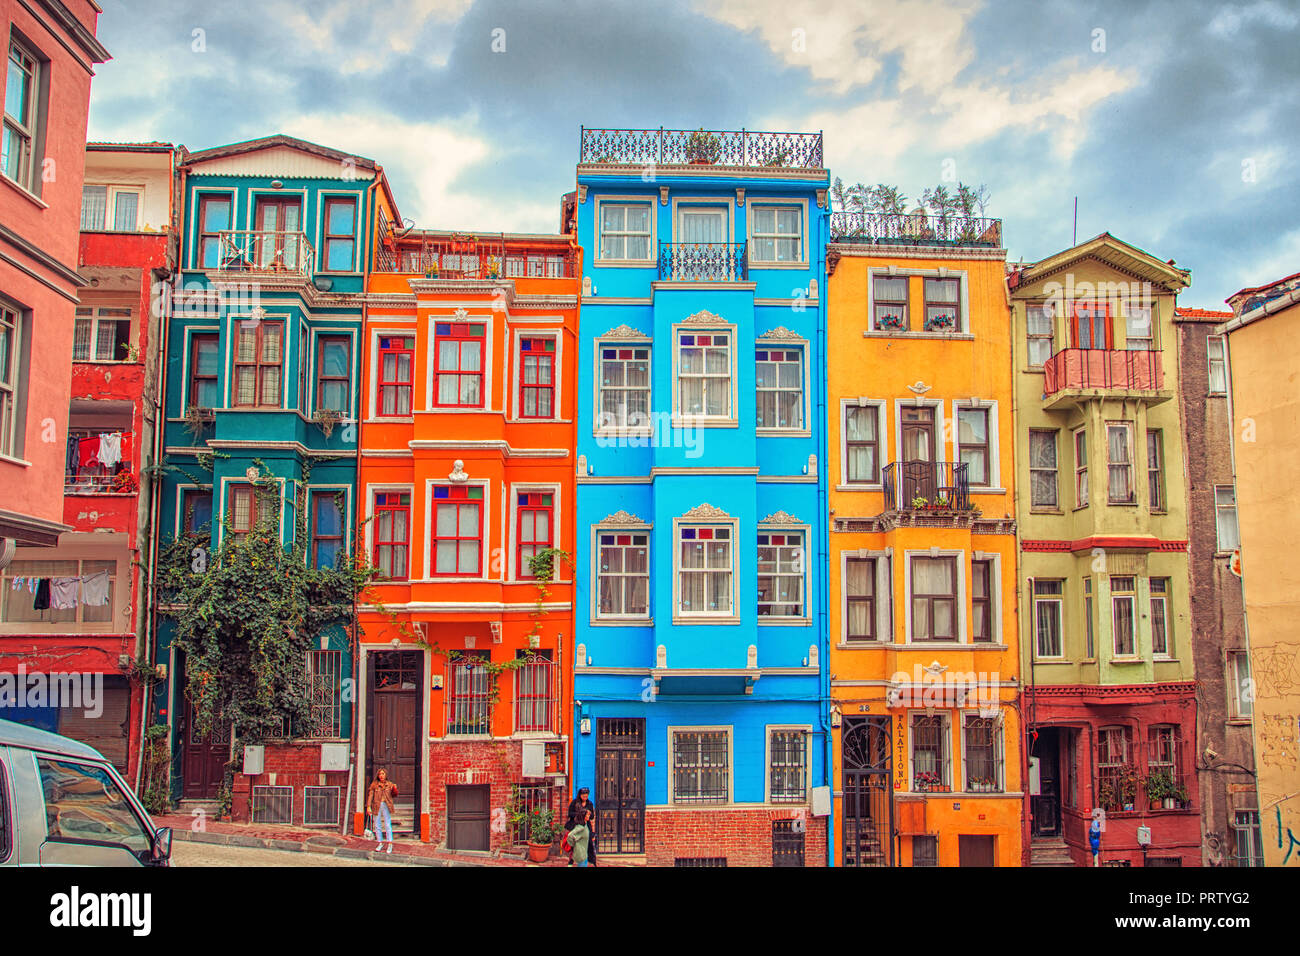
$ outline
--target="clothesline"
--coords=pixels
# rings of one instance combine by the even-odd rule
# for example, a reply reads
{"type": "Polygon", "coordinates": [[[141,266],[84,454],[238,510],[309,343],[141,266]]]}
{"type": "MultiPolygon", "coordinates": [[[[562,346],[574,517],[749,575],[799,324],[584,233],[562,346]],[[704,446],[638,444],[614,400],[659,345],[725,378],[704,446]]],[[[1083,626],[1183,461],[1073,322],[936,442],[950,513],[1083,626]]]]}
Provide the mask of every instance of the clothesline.
{"type": "Polygon", "coordinates": [[[74,609],[79,603],[88,606],[103,606],[108,604],[110,573],[105,570],[96,573],[78,576],[51,578],[32,576],[16,576],[12,579],[11,590],[26,589],[34,595],[33,610],[59,609],[74,609]]]}

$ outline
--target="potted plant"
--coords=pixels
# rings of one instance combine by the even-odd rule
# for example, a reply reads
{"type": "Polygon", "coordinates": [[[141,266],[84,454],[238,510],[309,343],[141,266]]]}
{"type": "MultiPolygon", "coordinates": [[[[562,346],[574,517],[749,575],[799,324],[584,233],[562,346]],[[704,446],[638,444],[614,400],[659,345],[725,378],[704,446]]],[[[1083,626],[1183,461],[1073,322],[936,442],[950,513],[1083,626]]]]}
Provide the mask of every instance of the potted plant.
{"type": "Polygon", "coordinates": [[[322,408],[317,411],[313,417],[313,421],[320,429],[326,439],[329,439],[336,425],[343,420],[343,414],[338,410],[326,408],[322,408]]]}
{"type": "Polygon", "coordinates": [[[779,149],[768,158],[763,164],[766,167],[779,167],[787,165],[790,155],[789,150],[785,149],[779,149]]]}
{"type": "Polygon", "coordinates": [[[187,409],[184,416],[184,428],[190,435],[193,441],[198,441],[205,426],[214,421],[215,417],[213,409],[190,405],[187,409]]]}
{"type": "Polygon", "coordinates": [[[542,863],[549,857],[555,837],[554,813],[550,808],[532,810],[527,816],[528,836],[528,855],[531,862],[542,863]]]}
{"type": "Polygon", "coordinates": [[[928,498],[921,496],[914,496],[911,501],[911,505],[913,509],[923,509],[927,507],[928,503],[928,498]]]}
{"type": "Polygon", "coordinates": [[[1173,785],[1169,794],[1164,801],[1164,805],[1166,809],[1186,809],[1189,804],[1189,794],[1185,785],[1181,783],[1173,785]]]}
{"type": "Polygon", "coordinates": [[[925,319],[924,326],[925,331],[955,331],[955,316],[949,313],[939,314],[940,315],[929,316],[925,319]]]}
{"type": "Polygon", "coordinates": [[[939,772],[931,771],[917,771],[915,778],[915,788],[917,792],[930,792],[938,788],[941,782],[939,772]]]}
{"type": "Polygon", "coordinates": [[[424,269],[424,277],[430,279],[437,278],[439,275],[439,267],[437,262],[433,261],[426,265],[424,269]]]}
{"type": "Polygon", "coordinates": [[[1172,795],[1174,787],[1173,781],[1167,770],[1157,770],[1148,775],[1144,783],[1144,787],[1152,810],[1160,809],[1162,805],[1168,809],[1172,809],[1172,795]]]}
{"type": "Polygon", "coordinates": [[[935,501],[934,506],[937,509],[946,509],[950,507],[949,499],[946,496],[941,494],[935,501]]]}
{"type": "Polygon", "coordinates": [[[712,164],[716,162],[720,154],[720,142],[717,136],[707,132],[702,128],[692,133],[688,139],[685,148],[686,157],[691,164],[712,164]]]}
{"type": "Polygon", "coordinates": [[[885,314],[877,318],[877,329],[887,331],[901,331],[905,330],[904,320],[902,314],[885,314]]]}
{"type": "Polygon", "coordinates": [[[1121,771],[1118,782],[1118,793],[1124,810],[1130,812],[1134,810],[1136,797],[1139,781],[1139,774],[1133,766],[1126,766],[1121,771]]]}

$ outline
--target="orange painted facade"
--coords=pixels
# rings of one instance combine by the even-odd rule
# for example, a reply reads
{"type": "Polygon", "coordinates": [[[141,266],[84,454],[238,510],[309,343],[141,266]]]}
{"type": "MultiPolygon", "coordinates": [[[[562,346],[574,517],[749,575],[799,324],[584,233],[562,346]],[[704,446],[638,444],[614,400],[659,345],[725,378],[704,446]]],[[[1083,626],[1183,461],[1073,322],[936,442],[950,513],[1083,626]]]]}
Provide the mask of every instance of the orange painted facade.
{"type": "MultiPolygon", "coordinates": [[[[504,812],[522,799],[563,812],[572,712],[573,568],[561,558],[544,593],[531,575],[529,556],[548,546],[574,555],[574,393],[579,277],[577,252],[567,236],[461,236],[429,232],[395,238],[386,223],[400,219],[379,215],[379,251],[370,277],[363,335],[357,545],[386,576],[368,591],[359,610],[358,770],[368,782],[383,765],[400,788],[394,829],[453,850],[496,850],[519,841],[504,812]],[[518,669],[497,669],[520,658],[531,661],[518,669]]],[[[364,812],[359,791],[354,796],[358,832],[364,812]]]]}

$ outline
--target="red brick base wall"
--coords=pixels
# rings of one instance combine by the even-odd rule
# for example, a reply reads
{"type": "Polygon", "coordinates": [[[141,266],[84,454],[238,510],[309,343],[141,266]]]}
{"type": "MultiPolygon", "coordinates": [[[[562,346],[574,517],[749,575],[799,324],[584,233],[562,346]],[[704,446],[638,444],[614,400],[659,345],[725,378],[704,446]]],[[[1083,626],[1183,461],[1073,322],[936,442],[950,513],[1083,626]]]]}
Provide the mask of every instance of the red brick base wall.
{"type": "MultiPolygon", "coordinates": [[[[647,863],[654,866],[673,866],[677,858],[725,858],[729,866],[771,867],[773,862],[772,822],[791,819],[799,815],[788,809],[772,809],[648,808],[645,817],[645,840],[647,863]]],[[[805,867],[825,867],[827,858],[827,818],[805,816],[806,827],[804,851],[805,867]]]]}
{"type": "Polygon", "coordinates": [[[283,744],[269,744],[265,746],[264,773],[254,776],[238,773],[233,776],[231,815],[234,822],[251,822],[253,786],[293,787],[292,824],[299,825],[304,824],[304,786],[337,786],[340,790],[340,813],[345,814],[351,805],[348,799],[348,774],[344,772],[320,772],[321,745],[314,742],[295,742],[283,744]]]}
{"type": "MultiPolygon", "coordinates": [[[[429,744],[429,798],[426,841],[441,846],[447,841],[448,786],[485,785],[490,788],[490,848],[494,850],[512,847],[512,835],[505,810],[511,802],[513,784],[541,785],[543,780],[524,781],[522,777],[522,741],[450,741],[429,744]]],[[[556,822],[562,826],[568,803],[563,787],[551,787],[549,805],[556,815],[556,822]]]]}

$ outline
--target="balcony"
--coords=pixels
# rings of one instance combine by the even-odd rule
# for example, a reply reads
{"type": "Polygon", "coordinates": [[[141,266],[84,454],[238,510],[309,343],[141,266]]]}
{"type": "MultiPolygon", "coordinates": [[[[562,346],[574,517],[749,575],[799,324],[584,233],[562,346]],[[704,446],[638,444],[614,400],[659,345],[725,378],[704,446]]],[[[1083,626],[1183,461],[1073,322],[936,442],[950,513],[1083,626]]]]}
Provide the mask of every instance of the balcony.
{"type": "Polygon", "coordinates": [[[973,246],[1000,248],[1002,241],[1002,225],[1000,219],[959,216],[930,216],[922,214],[904,214],[840,211],[831,214],[831,241],[893,245],[973,246]]]}
{"type": "Polygon", "coordinates": [[[454,234],[444,237],[423,237],[414,242],[401,242],[380,247],[376,255],[375,271],[380,273],[411,274],[428,278],[483,280],[501,278],[572,278],[576,276],[576,255],[564,242],[533,246],[510,240],[505,235],[489,236],[454,234]]]}
{"type": "Polygon", "coordinates": [[[218,259],[215,271],[224,274],[288,276],[311,279],[315,268],[315,251],[304,233],[298,232],[242,230],[220,232],[218,259]]]}
{"type": "Polygon", "coordinates": [[[658,262],[658,275],[660,280],[680,282],[738,282],[747,280],[746,243],[665,243],[660,243],[658,262]]]}
{"type": "Polygon", "coordinates": [[[749,168],[822,170],[823,166],[822,134],[789,132],[686,130],[590,129],[582,127],[580,138],[580,164],[673,165],[710,165],[749,168]]]}
{"type": "Polygon", "coordinates": [[[131,431],[120,433],[116,444],[120,457],[112,465],[105,465],[98,459],[102,434],[82,431],[70,434],[65,475],[64,495],[132,495],[138,491],[138,481],[132,461],[131,449],[133,437],[131,431]]]}
{"type": "Polygon", "coordinates": [[[933,513],[935,517],[947,517],[955,513],[972,512],[966,463],[918,461],[892,462],[882,469],[885,511],[925,513],[933,513]]]}
{"type": "Polygon", "coordinates": [[[1154,350],[1114,350],[1066,348],[1054,354],[1044,365],[1044,409],[1058,410],[1100,397],[1128,398],[1142,400],[1150,404],[1159,404],[1172,398],[1172,393],[1163,387],[1161,352],[1154,350]]]}

